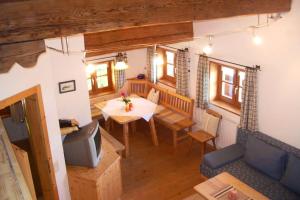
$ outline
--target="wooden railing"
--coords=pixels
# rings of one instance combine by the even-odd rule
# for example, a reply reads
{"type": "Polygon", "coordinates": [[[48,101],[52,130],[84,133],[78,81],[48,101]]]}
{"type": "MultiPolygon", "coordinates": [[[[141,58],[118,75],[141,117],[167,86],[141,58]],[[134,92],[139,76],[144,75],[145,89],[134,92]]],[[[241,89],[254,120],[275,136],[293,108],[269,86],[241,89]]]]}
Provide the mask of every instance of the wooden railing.
{"type": "Polygon", "coordinates": [[[194,118],[193,117],[194,100],[190,98],[177,94],[165,88],[163,88],[146,80],[128,80],[128,93],[131,94],[136,94],[138,95],[146,98],[151,88],[153,88],[156,90],[160,91],[159,104],[160,104],[168,108],[184,115],[190,119],[194,118]]]}

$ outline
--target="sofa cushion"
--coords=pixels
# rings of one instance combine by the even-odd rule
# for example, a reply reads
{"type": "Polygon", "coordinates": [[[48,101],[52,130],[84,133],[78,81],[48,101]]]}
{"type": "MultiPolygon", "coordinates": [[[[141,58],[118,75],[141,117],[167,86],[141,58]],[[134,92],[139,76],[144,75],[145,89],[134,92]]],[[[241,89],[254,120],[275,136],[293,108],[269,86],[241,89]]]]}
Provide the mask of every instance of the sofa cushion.
{"type": "Polygon", "coordinates": [[[298,158],[292,155],[289,155],[289,157],[287,167],[284,175],[280,182],[285,186],[291,190],[299,194],[300,194],[300,158],[298,158]]]}
{"type": "Polygon", "coordinates": [[[298,195],[292,191],[285,187],[277,181],[272,184],[267,186],[268,187],[263,188],[262,192],[261,190],[260,192],[264,194],[266,196],[273,200],[298,200],[300,199],[300,195],[298,195]]]}
{"type": "Polygon", "coordinates": [[[209,153],[204,156],[204,158],[203,162],[210,167],[214,169],[221,167],[231,162],[241,158],[244,154],[244,149],[241,145],[237,144],[233,144],[220,150],[209,153]]]}
{"type": "Polygon", "coordinates": [[[284,172],[287,154],[286,152],[278,148],[272,146],[258,139],[253,136],[249,135],[247,140],[245,158],[246,163],[255,168],[275,179],[278,180],[280,179],[284,172]]]}

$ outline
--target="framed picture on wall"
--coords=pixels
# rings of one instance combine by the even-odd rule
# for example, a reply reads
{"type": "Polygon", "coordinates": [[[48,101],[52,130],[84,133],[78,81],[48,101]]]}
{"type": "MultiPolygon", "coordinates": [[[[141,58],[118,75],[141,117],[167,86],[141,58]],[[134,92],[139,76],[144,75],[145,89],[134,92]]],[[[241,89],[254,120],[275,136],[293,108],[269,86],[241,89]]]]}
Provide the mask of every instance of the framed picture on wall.
{"type": "Polygon", "coordinates": [[[59,92],[60,94],[69,92],[76,91],[76,85],[75,80],[71,80],[69,81],[59,82],[59,92]]]}

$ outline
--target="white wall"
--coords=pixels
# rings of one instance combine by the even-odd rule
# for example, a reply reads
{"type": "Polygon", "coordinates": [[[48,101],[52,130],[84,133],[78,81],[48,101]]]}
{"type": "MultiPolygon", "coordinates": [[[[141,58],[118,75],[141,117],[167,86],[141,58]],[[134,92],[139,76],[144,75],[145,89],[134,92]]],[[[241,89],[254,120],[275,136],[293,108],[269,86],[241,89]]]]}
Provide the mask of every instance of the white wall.
{"type": "MultiPolygon", "coordinates": [[[[260,29],[258,33],[263,37],[263,44],[260,46],[256,46],[252,43],[251,36],[251,32],[237,33],[219,37],[215,37],[213,41],[213,52],[211,56],[247,65],[261,65],[262,69],[259,73],[258,82],[258,109],[259,127],[261,131],[285,142],[300,148],[300,123],[299,119],[300,103],[300,58],[299,54],[300,50],[300,28],[299,24],[300,14],[300,1],[293,1],[291,12],[283,14],[283,18],[267,27],[260,29]]],[[[243,28],[251,25],[255,25],[257,21],[256,17],[245,16],[225,19],[214,20],[194,23],[194,36],[201,36],[212,34],[243,28]]],[[[225,146],[234,142],[235,138],[235,133],[239,120],[238,116],[216,108],[219,112],[220,110],[224,116],[220,131],[221,136],[218,141],[218,146],[225,146]]],[[[201,53],[203,46],[207,44],[207,40],[203,38],[192,41],[194,42],[176,44],[175,46],[184,47],[190,47],[191,57],[191,80],[190,78],[192,98],[195,98],[195,91],[196,75],[198,58],[194,53],[201,53]]],[[[199,120],[200,111],[196,110],[196,119],[199,120]]]]}
{"type": "Polygon", "coordinates": [[[42,89],[42,94],[45,111],[45,114],[49,138],[51,152],[55,170],[55,175],[60,199],[70,199],[68,184],[62,145],[60,132],[58,123],[58,119],[55,95],[55,87],[56,85],[53,80],[52,68],[50,64],[48,53],[44,53],[39,57],[37,65],[35,67],[28,69],[23,68],[16,63],[13,68],[8,73],[0,74],[0,100],[2,100],[34,86],[40,84],[42,89]]]}
{"type": "MultiPolygon", "coordinates": [[[[68,45],[71,52],[69,55],[60,53],[55,51],[49,50],[49,54],[54,76],[53,77],[55,93],[57,104],[58,117],[61,119],[65,118],[66,119],[74,118],[78,120],[80,125],[81,126],[85,125],[91,121],[91,116],[89,98],[88,90],[86,80],[85,70],[85,66],[82,60],[84,57],[84,53],[82,52],[84,49],[84,42],[83,35],[76,35],[68,37],[68,45]],[[59,91],[58,82],[69,81],[70,80],[75,80],[76,86],[76,91],[60,94],[59,91]]],[[[47,45],[60,49],[61,49],[61,43],[60,39],[49,39],[45,41],[47,45]]]]}

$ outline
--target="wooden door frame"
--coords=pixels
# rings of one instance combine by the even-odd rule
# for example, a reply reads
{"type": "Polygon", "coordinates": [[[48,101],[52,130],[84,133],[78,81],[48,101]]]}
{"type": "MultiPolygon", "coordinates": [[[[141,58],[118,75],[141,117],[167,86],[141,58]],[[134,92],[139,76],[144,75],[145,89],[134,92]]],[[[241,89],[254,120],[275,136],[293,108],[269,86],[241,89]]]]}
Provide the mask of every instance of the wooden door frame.
{"type": "MultiPolygon", "coordinates": [[[[31,114],[32,112],[32,117],[36,117],[35,123],[35,127],[39,130],[31,131],[33,135],[38,138],[41,143],[42,151],[38,151],[42,155],[34,156],[39,164],[38,166],[39,176],[42,176],[49,181],[45,181],[41,180],[41,184],[43,193],[43,199],[59,200],[57,186],[55,177],[55,173],[51,154],[47,127],[46,122],[44,107],[42,98],[41,85],[37,85],[33,87],[23,91],[17,94],[0,101],[0,110],[15,103],[24,99],[30,100],[34,100],[36,104],[32,104],[32,108],[36,110],[36,112],[30,111],[26,114],[31,114]],[[47,161],[47,164],[44,162],[47,161]]],[[[39,147],[41,145],[35,145],[37,140],[33,140],[32,142],[35,147],[39,147]]],[[[37,154],[35,153],[33,150],[33,154],[37,154]]]]}

